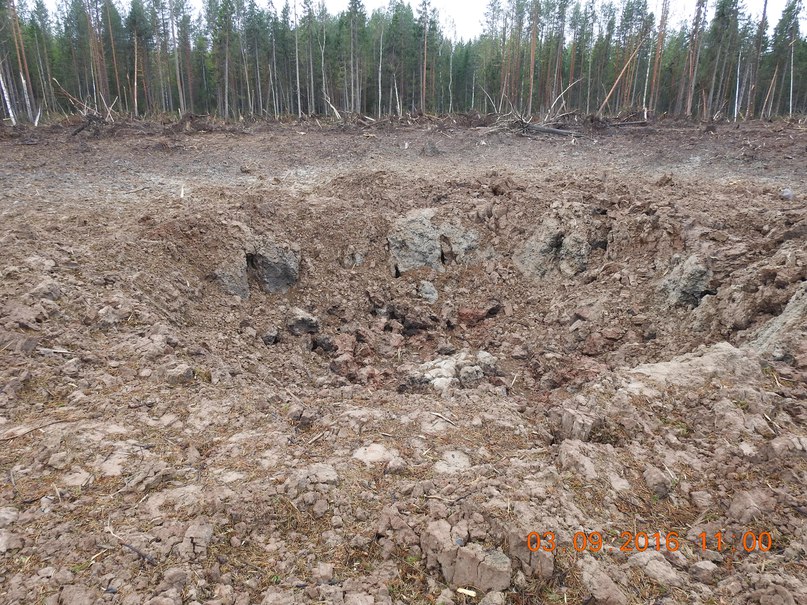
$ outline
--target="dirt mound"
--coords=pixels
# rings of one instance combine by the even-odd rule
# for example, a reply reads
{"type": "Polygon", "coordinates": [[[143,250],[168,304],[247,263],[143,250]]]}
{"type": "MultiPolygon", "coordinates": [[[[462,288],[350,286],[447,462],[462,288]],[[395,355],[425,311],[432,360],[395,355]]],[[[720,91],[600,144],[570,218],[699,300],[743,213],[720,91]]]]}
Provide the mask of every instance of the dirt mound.
{"type": "Polygon", "coordinates": [[[807,311],[804,183],[785,164],[776,179],[730,172],[736,164],[714,156],[728,176],[719,182],[684,156],[653,171],[635,172],[632,162],[677,136],[683,147],[698,131],[647,139],[637,150],[614,140],[554,141],[539,159],[536,142],[411,128],[367,138],[334,131],[266,130],[252,136],[186,130],[114,139],[51,133],[48,145],[64,165],[59,171],[37,159],[35,146],[5,140],[0,276],[0,461],[4,477],[0,515],[0,601],[64,603],[478,603],[807,602],[804,568],[807,545],[807,311]],[[440,154],[419,153],[431,143],[440,154]]]}

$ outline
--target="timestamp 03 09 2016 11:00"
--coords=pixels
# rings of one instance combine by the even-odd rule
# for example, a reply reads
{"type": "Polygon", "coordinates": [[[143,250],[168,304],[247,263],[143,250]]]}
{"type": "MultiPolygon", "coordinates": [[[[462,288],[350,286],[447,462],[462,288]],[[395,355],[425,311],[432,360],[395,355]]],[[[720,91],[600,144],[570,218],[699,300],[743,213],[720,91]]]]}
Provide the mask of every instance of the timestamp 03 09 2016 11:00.
{"type": "Polygon", "coordinates": [[[556,553],[573,552],[601,552],[605,545],[610,545],[623,552],[642,552],[648,550],[657,550],[678,551],[684,543],[689,542],[695,549],[742,553],[769,552],[773,546],[773,540],[770,532],[756,532],[748,530],[740,534],[720,532],[711,533],[701,532],[694,541],[687,541],[674,531],[666,532],[622,531],[618,536],[605,540],[601,532],[585,532],[581,531],[574,533],[571,544],[565,545],[560,544],[554,532],[530,532],[526,539],[528,549],[532,552],[544,551],[556,553]]]}

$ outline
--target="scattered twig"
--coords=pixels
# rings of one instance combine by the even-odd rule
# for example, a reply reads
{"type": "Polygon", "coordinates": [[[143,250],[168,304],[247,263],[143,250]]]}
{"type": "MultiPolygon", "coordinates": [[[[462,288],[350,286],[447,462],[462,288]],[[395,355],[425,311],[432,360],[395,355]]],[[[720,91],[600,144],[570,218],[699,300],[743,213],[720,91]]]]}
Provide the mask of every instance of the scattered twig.
{"type": "Polygon", "coordinates": [[[61,423],[67,423],[76,422],[84,418],[75,418],[73,419],[65,419],[55,420],[48,422],[42,424],[31,428],[20,433],[0,437],[0,442],[9,441],[26,435],[37,430],[53,425],[61,423]]]}
{"type": "Polygon", "coordinates": [[[448,418],[442,414],[438,412],[433,412],[432,410],[431,414],[447,422],[456,427],[457,425],[456,423],[448,418]]]}
{"type": "Polygon", "coordinates": [[[157,562],[155,558],[151,555],[142,551],[136,547],[127,543],[122,542],[122,546],[130,550],[148,563],[153,566],[157,566],[157,562]]]}

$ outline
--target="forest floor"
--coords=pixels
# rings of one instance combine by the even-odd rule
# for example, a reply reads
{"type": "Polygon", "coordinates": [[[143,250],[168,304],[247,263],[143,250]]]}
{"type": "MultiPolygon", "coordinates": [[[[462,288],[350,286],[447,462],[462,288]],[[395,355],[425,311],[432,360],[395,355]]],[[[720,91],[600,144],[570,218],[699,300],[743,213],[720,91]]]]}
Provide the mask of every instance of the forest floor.
{"type": "Polygon", "coordinates": [[[807,127],[781,123],[704,126],[688,123],[588,131],[581,137],[534,136],[456,126],[344,129],[307,122],[295,125],[245,125],[232,130],[129,124],[72,134],[75,124],[0,133],[0,603],[293,604],[768,603],[807,604],[807,127]]]}

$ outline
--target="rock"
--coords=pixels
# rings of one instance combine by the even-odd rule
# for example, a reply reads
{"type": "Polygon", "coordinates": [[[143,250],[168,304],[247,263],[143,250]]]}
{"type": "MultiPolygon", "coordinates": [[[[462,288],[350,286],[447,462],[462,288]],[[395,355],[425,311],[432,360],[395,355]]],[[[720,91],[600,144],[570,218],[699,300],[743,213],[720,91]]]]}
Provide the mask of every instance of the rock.
{"type": "Polygon", "coordinates": [[[327,583],[332,580],[334,573],[334,565],[329,563],[319,563],[315,569],[313,570],[312,577],[317,583],[327,583]]]}
{"type": "Polygon", "coordinates": [[[710,493],[705,491],[694,491],[690,493],[690,500],[693,505],[699,509],[702,510],[709,508],[713,503],[713,499],[710,493]]]}
{"type": "Polygon", "coordinates": [[[582,441],[588,441],[593,430],[601,423],[600,419],[591,414],[578,410],[568,408],[563,410],[559,430],[556,435],[556,439],[560,441],[567,439],[582,441]]]}
{"type": "Polygon", "coordinates": [[[339,479],[338,473],[332,465],[324,463],[316,463],[307,467],[300,472],[301,477],[311,483],[336,484],[338,483],[339,479]]]}
{"type": "Polygon", "coordinates": [[[746,524],[758,519],[774,509],[775,501],[771,496],[761,489],[757,489],[750,491],[741,491],[734,496],[728,510],[728,517],[742,524],[746,524]]]}
{"type": "Polygon", "coordinates": [[[28,293],[33,297],[37,299],[42,299],[42,298],[54,301],[58,300],[61,296],[61,289],[59,285],[54,279],[47,278],[41,282],[32,290],[28,293]]]}
{"type": "Polygon", "coordinates": [[[641,569],[650,578],[656,582],[664,586],[673,586],[680,587],[685,585],[685,581],[681,576],[663,556],[659,551],[649,550],[642,552],[638,552],[631,555],[628,560],[629,565],[641,569]]]}
{"type": "Polygon", "coordinates": [[[691,566],[689,571],[693,578],[699,582],[712,585],[717,583],[717,577],[719,570],[718,566],[714,563],[710,561],[700,561],[695,563],[691,566]]]}
{"type": "Polygon", "coordinates": [[[249,297],[249,286],[247,270],[247,264],[243,254],[239,253],[219,267],[213,272],[213,277],[223,291],[228,294],[233,295],[245,300],[249,297]]]}
{"type": "Polygon", "coordinates": [[[294,591],[288,590],[283,590],[275,587],[269,588],[264,594],[260,605],[295,605],[298,601],[296,600],[294,591]]]}
{"type": "Polygon", "coordinates": [[[473,308],[465,307],[459,308],[457,315],[459,321],[464,324],[469,326],[473,326],[489,318],[494,317],[499,314],[502,308],[500,303],[493,301],[482,306],[473,308]]]}
{"type": "Polygon", "coordinates": [[[432,282],[426,281],[421,281],[418,286],[417,291],[419,296],[431,304],[436,303],[439,297],[437,290],[432,282]]]}
{"type": "Polygon", "coordinates": [[[275,344],[279,342],[280,330],[276,327],[270,327],[264,331],[261,337],[262,340],[265,345],[270,346],[275,344]]]}
{"type": "Polygon", "coordinates": [[[627,605],[628,601],[627,597],[619,587],[601,568],[601,563],[595,559],[589,556],[585,556],[578,564],[582,573],[582,583],[591,594],[596,604],[601,605],[627,605]]]}
{"type": "Polygon", "coordinates": [[[501,591],[506,589],[510,586],[511,566],[510,560],[500,549],[484,551],[481,545],[473,543],[458,549],[454,573],[449,582],[455,587],[472,586],[481,591],[501,591]]]}
{"type": "Polygon", "coordinates": [[[629,372],[641,380],[656,383],[663,387],[674,386],[695,389],[706,385],[715,378],[728,379],[747,383],[752,381],[761,380],[763,376],[759,360],[753,352],[746,349],[739,349],[726,342],[722,342],[675,358],[668,362],[639,365],[629,372]]]}
{"type": "Polygon", "coordinates": [[[299,255],[289,249],[285,248],[266,238],[258,238],[253,241],[246,251],[247,274],[256,280],[261,290],[267,293],[285,293],[298,281],[300,260],[299,255]]]}
{"type": "Polygon", "coordinates": [[[427,569],[439,568],[446,581],[450,583],[454,575],[458,547],[451,535],[451,526],[444,518],[436,521],[429,522],[421,534],[421,549],[425,557],[427,569]]]}
{"type": "Polygon", "coordinates": [[[358,449],[353,453],[352,457],[365,463],[368,467],[375,463],[385,462],[389,462],[397,456],[397,452],[389,450],[381,444],[373,444],[358,449]]]}
{"type": "Polygon", "coordinates": [[[183,541],[179,548],[180,553],[184,560],[190,560],[196,558],[204,558],[207,553],[207,548],[213,536],[214,526],[203,517],[200,517],[192,522],[185,532],[183,541]]]}
{"type": "Polygon", "coordinates": [[[506,601],[504,592],[494,591],[486,594],[484,598],[480,602],[479,600],[479,605],[505,605],[506,601]]]}
{"type": "Polygon", "coordinates": [[[97,591],[83,585],[78,584],[74,585],[67,585],[62,588],[59,598],[60,605],[95,605],[96,599],[100,596],[97,591]]]}
{"type": "Polygon", "coordinates": [[[556,265],[563,242],[564,234],[560,222],[554,218],[549,218],[543,222],[537,230],[527,240],[521,249],[514,255],[513,260],[517,268],[528,277],[542,278],[556,265]]]}
{"type": "Polygon", "coordinates": [[[786,358],[796,358],[807,337],[807,282],[803,282],[796,290],[781,313],[762,327],[756,337],[749,345],[760,354],[772,356],[776,353],[786,358]]]}
{"type": "Polygon", "coordinates": [[[434,465],[435,473],[454,474],[470,468],[471,464],[468,455],[460,451],[445,451],[441,460],[434,465]]]}
{"type": "Polygon", "coordinates": [[[6,529],[0,529],[0,554],[2,554],[12,550],[17,550],[22,548],[23,544],[21,537],[6,529]]]}
{"type": "Polygon", "coordinates": [[[663,472],[654,466],[648,464],[643,474],[644,479],[648,487],[657,497],[662,498],[666,497],[668,494],[672,485],[671,479],[663,472]]]}
{"type": "Polygon", "coordinates": [[[164,374],[165,380],[168,384],[177,385],[190,383],[193,381],[195,374],[194,370],[189,365],[182,363],[173,368],[165,370],[164,374]]]}
{"type": "Polygon", "coordinates": [[[689,257],[675,266],[666,278],[662,282],[660,288],[667,295],[668,301],[672,304],[691,307],[697,307],[704,296],[712,292],[709,287],[712,277],[712,272],[701,259],[694,255],[690,255],[689,257]]]}
{"type": "Polygon", "coordinates": [[[297,336],[305,334],[313,334],[318,332],[320,325],[318,319],[301,308],[293,307],[290,316],[287,320],[287,328],[292,334],[297,336]]]}
{"type": "Polygon", "coordinates": [[[16,522],[19,516],[19,512],[16,508],[10,507],[0,507],[0,529],[7,527],[11,525],[16,522]]]}
{"type": "Polygon", "coordinates": [[[437,211],[432,208],[411,210],[406,216],[396,220],[387,236],[393,272],[398,275],[417,268],[426,267],[440,271],[444,270],[444,266],[454,261],[461,261],[477,247],[478,234],[450,224],[436,226],[431,222],[437,211]]]}
{"type": "Polygon", "coordinates": [[[794,195],[793,191],[789,188],[783,188],[782,190],[781,188],[779,195],[780,199],[784,200],[785,201],[792,201],[794,197],[794,195]]]}
{"type": "Polygon", "coordinates": [[[478,366],[465,366],[460,369],[459,376],[460,384],[465,388],[476,388],[484,379],[484,371],[478,366]]]}

